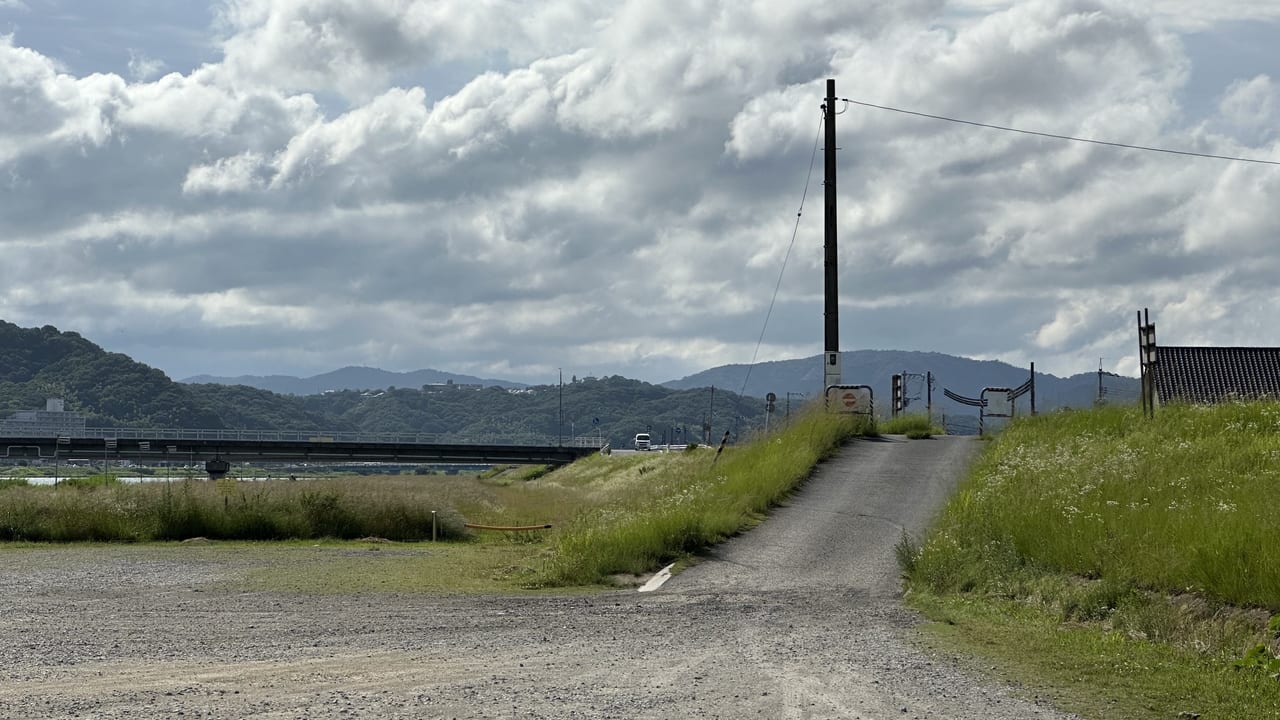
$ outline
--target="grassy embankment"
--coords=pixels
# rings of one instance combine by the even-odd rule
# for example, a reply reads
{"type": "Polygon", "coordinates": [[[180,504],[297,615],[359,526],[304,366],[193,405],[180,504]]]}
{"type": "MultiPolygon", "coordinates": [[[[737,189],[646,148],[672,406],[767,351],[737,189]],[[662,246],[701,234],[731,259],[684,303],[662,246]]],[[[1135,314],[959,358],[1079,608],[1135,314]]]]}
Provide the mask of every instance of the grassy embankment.
{"type": "Polygon", "coordinates": [[[994,659],[1003,672],[1053,696],[1060,706],[1097,718],[1280,718],[1280,662],[1273,661],[1280,645],[1280,567],[1280,403],[1163,408],[1148,422],[1135,407],[1059,413],[1016,421],[991,443],[919,549],[904,544],[899,553],[908,575],[909,600],[939,621],[931,635],[944,645],[994,659]]]}
{"type": "Polygon", "coordinates": [[[573,585],[600,582],[612,574],[643,573],[720,541],[758,522],[765,510],[781,500],[809,475],[813,467],[853,435],[875,432],[873,426],[854,417],[829,415],[811,408],[778,432],[730,450],[714,465],[711,451],[692,451],[660,465],[643,460],[627,473],[614,473],[602,457],[589,461],[578,471],[601,471],[594,484],[598,492],[607,492],[609,499],[580,514],[553,538],[553,551],[541,575],[545,583],[573,585]]]}
{"type": "Polygon", "coordinates": [[[258,587],[329,592],[368,591],[509,591],[534,587],[591,585],[607,582],[613,575],[648,572],[749,527],[809,474],[813,466],[851,436],[873,430],[855,419],[812,412],[795,414],[791,423],[766,437],[727,449],[717,461],[715,449],[592,457],[547,474],[544,468],[509,468],[477,477],[409,476],[257,481],[183,481],[128,484],[84,478],[62,486],[0,487],[0,540],[33,542],[130,542],[174,541],[198,537],[221,541],[322,539],[317,542],[280,544],[289,562],[269,562],[270,548],[237,544],[236,551],[263,555],[263,572],[249,579],[258,587]],[[471,532],[462,526],[464,522],[499,526],[553,525],[552,530],[509,533],[471,532]],[[438,538],[455,542],[387,545],[384,541],[430,540],[434,509],[438,538]],[[360,552],[343,552],[332,540],[355,540],[360,552]]]}

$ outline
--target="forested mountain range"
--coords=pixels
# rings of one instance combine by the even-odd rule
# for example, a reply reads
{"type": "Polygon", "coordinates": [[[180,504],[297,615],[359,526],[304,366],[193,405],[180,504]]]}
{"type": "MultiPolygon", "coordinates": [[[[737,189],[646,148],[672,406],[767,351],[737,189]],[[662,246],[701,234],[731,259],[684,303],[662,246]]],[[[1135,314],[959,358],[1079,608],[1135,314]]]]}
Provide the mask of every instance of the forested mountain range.
{"type": "Polygon", "coordinates": [[[173,381],[161,371],[136,362],[122,354],[108,352],[74,332],[62,332],[51,326],[27,329],[0,320],[0,416],[43,408],[48,397],[63,398],[66,410],[86,416],[90,427],[159,427],[310,430],[437,433],[448,439],[496,439],[537,442],[560,436],[597,435],[627,446],[635,433],[648,430],[660,441],[664,437],[699,440],[704,419],[710,422],[716,441],[726,428],[740,434],[764,423],[764,401],[703,388],[679,390],[620,377],[574,379],[566,384],[508,388],[425,385],[368,390],[344,390],[304,396],[284,395],[242,385],[186,384],[173,381]]]}
{"type": "MultiPolygon", "coordinates": [[[[941,392],[945,388],[967,397],[977,397],[984,387],[1018,387],[1030,377],[1030,368],[1021,368],[999,361],[981,361],[933,352],[862,350],[841,353],[845,383],[871,385],[879,402],[888,401],[891,375],[903,372],[922,376],[931,372],[934,378],[934,406],[939,412],[972,413],[970,409],[946,399],[941,392]]],[[[182,383],[214,383],[226,385],[244,385],[290,395],[310,395],[339,390],[409,388],[449,383],[518,388],[527,386],[511,381],[479,378],[429,369],[399,373],[366,367],[349,367],[306,378],[285,375],[225,377],[203,375],[185,379],[182,383]]],[[[681,390],[715,387],[720,390],[762,399],[771,391],[785,402],[789,393],[794,404],[820,396],[823,379],[821,354],[807,358],[759,363],[753,366],[738,364],[717,367],[677,380],[661,383],[664,387],[681,390]]],[[[1095,372],[1084,372],[1064,378],[1040,372],[1036,374],[1037,408],[1087,407],[1099,397],[1099,375],[1095,372]]],[[[1137,379],[1106,373],[1101,377],[1104,400],[1131,402],[1139,393],[1137,379]]],[[[908,381],[909,410],[923,409],[927,400],[922,378],[911,376],[908,381]]],[[[1029,410],[1029,396],[1022,403],[1029,410]]]]}
{"type": "MultiPolygon", "coordinates": [[[[160,427],[413,432],[440,434],[447,439],[492,438],[528,440],[598,434],[616,444],[628,444],[636,432],[650,431],[656,439],[701,440],[703,422],[710,423],[713,442],[727,429],[739,435],[765,423],[764,395],[773,391],[778,397],[775,421],[791,408],[821,398],[822,356],[746,366],[729,364],[659,386],[621,377],[573,379],[564,385],[528,386],[453,375],[418,375],[352,367],[317,377],[330,384],[345,379],[358,387],[303,394],[281,394],[245,385],[175,382],[161,371],[107,351],[73,332],[62,332],[51,326],[25,329],[0,320],[0,416],[43,407],[47,397],[63,398],[67,410],[86,416],[90,427],[160,427]],[[367,390],[371,378],[399,380],[367,390]],[[408,376],[429,380],[417,386],[404,384],[408,376]]],[[[976,429],[975,410],[944,399],[943,388],[974,398],[987,386],[1018,387],[1029,377],[1029,370],[994,361],[977,361],[936,353],[885,351],[851,351],[842,354],[845,383],[872,385],[880,409],[889,403],[889,377],[895,373],[932,373],[935,378],[933,397],[936,416],[946,416],[953,432],[976,429]]],[[[1097,398],[1099,375],[1089,372],[1065,378],[1036,373],[1038,410],[1088,406],[1097,398]]],[[[1131,401],[1137,394],[1137,379],[1106,375],[1101,377],[1108,401],[1131,401]]],[[[909,411],[924,412],[926,394],[922,379],[911,377],[908,383],[909,411]]],[[[1024,397],[1018,411],[1029,409],[1024,397]]]]}

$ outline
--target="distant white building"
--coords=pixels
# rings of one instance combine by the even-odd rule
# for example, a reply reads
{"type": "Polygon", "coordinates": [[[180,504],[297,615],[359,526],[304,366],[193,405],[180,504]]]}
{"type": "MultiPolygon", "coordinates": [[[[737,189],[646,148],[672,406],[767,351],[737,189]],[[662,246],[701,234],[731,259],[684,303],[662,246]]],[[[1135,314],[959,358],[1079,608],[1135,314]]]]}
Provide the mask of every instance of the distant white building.
{"type": "Polygon", "coordinates": [[[20,411],[0,421],[0,436],[13,437],[83,437],[85,433],[86,421],[84,417],[72,412],[66,412],[64,400],[51,398],[46,401],[46,409],[42,411],[20,411]]]}
{"type": "Polygon", "coordinates": [[[452,379],[448,379],[445,383],[429,383],[422,386],[423,392],[432,393],[436,393],[444,391],[463,390],[484,390],[483,384],[454,383],[452,379]]]}

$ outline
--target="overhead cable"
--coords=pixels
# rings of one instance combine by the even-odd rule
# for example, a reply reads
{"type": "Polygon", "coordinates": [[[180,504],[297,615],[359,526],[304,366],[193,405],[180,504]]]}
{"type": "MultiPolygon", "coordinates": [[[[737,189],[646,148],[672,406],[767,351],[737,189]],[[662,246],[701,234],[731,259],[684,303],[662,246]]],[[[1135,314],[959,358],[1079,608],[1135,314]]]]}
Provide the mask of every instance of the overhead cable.
{"type": "Polygon", "coordinates": [[[845,102],[866,107],[943,121],[1035,136],[1136,150],[1248,163],[1275,165],[1280,165],[1280,161],[1222,155],[1106,141],[1016,128],[932,114],[844,98],[840,98],[845,102]]]}

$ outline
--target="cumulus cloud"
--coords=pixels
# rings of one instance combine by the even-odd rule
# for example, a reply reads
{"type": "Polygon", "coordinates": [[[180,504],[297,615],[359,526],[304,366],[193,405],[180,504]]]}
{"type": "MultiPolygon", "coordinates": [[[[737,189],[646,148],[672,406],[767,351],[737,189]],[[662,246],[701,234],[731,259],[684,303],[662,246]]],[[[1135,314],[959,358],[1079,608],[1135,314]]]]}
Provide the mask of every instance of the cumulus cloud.
{"type": "Polygon", "coordinates": [[[1265,75],[1259,75],[1247,80],[1237,80],[1228,87],[1220,103],[1220,113],[1223,119],[1241,133],[1248,133],[1248,137],[1259,139],[1275,138],[1280,120],[1280,89],[1272,78],[1265,75]]]}
{"type": "MultiPolygon", "coordinates": [[[[0,38],[0,208],[0,242],[17,251],[0,272],[5,320],[76,329],[175,373],[320,372],[353,362],[402,369],[432,367],[534,380],[548,368],[587,363],[577,374],[632,374],[656,381],[752,357],[785,257],[788,262],[761,352],[766,359],[814,354],[822,337],[821,168],[808,177],[826,77],[835,77],[842,97],[1006,126],[1208,153],[1277,157],[1277,90],[1269,75],[1254,73],[1217,90],[1212,118],[1189,124],[1181,103],[1194,67],[1177,28],[1139,4],[1098,0],[1039,0],[1011,5],[970,2],[965,13],[935,0],[777,3],[709,2],[226,0],[216,16],[220,60],[163,77],[142,47],[130,80],[107,72],[76,76],[12,36],[0,38]],[[460,62],[484,67],[448,95],[435,96],[421,80],[460,62]],[[795,247],[789,245],[805,182],[811,181],[795,247]],[[53,275],[57,289],[34,283],[53,275]]],[[[1131,312],[1145,305],[1203,337],[1231,339],[1243,332],[1230,309],[1249,305],[1280,261],[1270,203],[1280,179],[1275,168],[1145,153],[1000,132],[842,103],[839,109],[842,320],[847,347],[923,349],[1006,359],[1061,373],[1089,370],[1098,357],[1131,355],[1131,312]],[[1193,308],[1206,302],[1224,311],[1198,319],[1193,308]]]]}
{"type": "MultiPolygon", "coordinates": [[[[1280,21],[1280,7],[1269,0],[1220,0],[1208,3],[1197,0],[1163,0],[1153,3],[1142,0],[1117,0],[1108,6],[1152,17],[1157,23],[1189,32],[1200,31],[1222,22],[1280,21]]],[[[984,14],[1008,9],[1018,4],[1018,0],[954,0],[953,5],[971,12],[984,14]]]]}
{"type": "Polygon", "coordinates": [[[164,61],[148,57],[144,54],[130,50],[128,66],[132,79],[136,81],[147,81],[159,75],[167,65],[164,61]]]}
{"type": "Polygon", "coordinates": [[[231,157],[218,159],[213,164],[195,166],[190,169],[183,184],[183,192],[192,194],[207,193],[249,192],[260,189],[265,185],[262,176],[262,169],[265,164],[262,156],[255,153],[245,153],[231,157]]]}
{"type": "Polygon", "coordinates": [[[75,78],[60,72],[54,61],[26,48],[15,46],[12,35],[0,36],[0,135],[0,162],[24,155],[37,154],[53,146],[78,145],[100,146],[111,136],[115,97],[124,89],[124,83],[114,76],[94,75],[83,78],[75,78]]]}
{"type": "Polygon", "coordinates": [[[299,91],[333,91],[357,100],[370,98],[398,71],[465,59],[486,59],[496,53],[521,63],[568,51],[596,24],[607,19],[611,4],[571,0],[553,3],[535,3],[513,0],[227,0],[218,17],[228,35],[223,45],[227,70],[245,82],[252,82],[299,91]]]}

